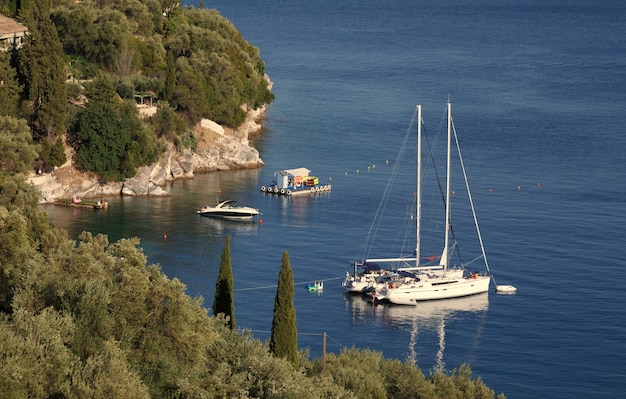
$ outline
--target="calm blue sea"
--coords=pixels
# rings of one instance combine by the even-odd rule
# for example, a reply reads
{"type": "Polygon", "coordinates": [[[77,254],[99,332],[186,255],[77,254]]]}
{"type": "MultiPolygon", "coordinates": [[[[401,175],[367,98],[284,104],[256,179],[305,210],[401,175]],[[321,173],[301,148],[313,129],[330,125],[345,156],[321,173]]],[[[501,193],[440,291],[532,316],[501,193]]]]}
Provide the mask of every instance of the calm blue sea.
{"type": "MultiPolygon", "coordinates": [[[[435,368],[452,369],[465,362],[491,387],[511,398],[559,397],[568,398],[620,397],[626,390],[626,289],[626,251],[623,238],[626,217],[624,173],[626,146],[626,3],[616,1],[412,0],[315,0],[287,1],[217,0],[205,5],[219,10],[260,50],[274,85],[276,100],[267,111],[265,133],[253,141],[267,165],[261,169],[204,174],[168,185],[169,198],[112,198],[106,212],[47,207],[53,219],[75,237],[82,229],[109,235],[110,240],[139,235],[150,263],[159,263],[165,273],[186,283],[190,296],[202,295],[210,308],[225,235],[231,235],[237,325],[263,340],[269,337],[275,288],[283,251],[288,250],[297,286],[295,298],[300,346],[310,348],[311,356],[320,357],[323,331],[328,334],[328,351],[354,346],[378,350],[388,357],[412,360],[426,372],[435,368]],[[517,295],[497,295],[493,290],[485,297],[425,304],[415,309],[371,305],[359,298],[344,298],[340,282],[352,260],[362,257],[365,240],[405,133],[418,103],[422,105],[427,130],[436,131],[450,97],[491,269],[498,283],[518,286],[517,295]],[[306,166],[323,180],[332,179],[333,192],[315,197],[285,198],[261,194],[259,187],[270,182],[276,170],[306,166]],[[263,210],[262,223],[229,223],[196,216],[195,209],[214,202],[220,189],[220,198],[231,198],[263,210]],[[323,295],[306,292],[304,282],[326,280],[323,295]]],[[[397,237],[398,229],[379,230],[380,252],[397,237]]],[[[402,219],[404,198],[395,198],[386,210],[402,219]]],[[[413,188],[413,164],[401,169],[400,178],[413,188]]]]}

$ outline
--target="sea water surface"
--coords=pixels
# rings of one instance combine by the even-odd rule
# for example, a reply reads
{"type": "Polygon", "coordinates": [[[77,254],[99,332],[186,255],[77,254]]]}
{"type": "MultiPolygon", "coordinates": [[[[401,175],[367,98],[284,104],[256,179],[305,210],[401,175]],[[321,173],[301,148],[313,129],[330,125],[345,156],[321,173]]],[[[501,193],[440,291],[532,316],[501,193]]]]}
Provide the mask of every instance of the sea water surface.
{"type": "MultiPolygon", "coordinates": [[[[618,397],[626,391],[626,311],[624,227],[626,223],[624,168],[626,159],[626,3],[610,1],[418,0],[217,1],[208,4],[233,22],[247,40],[260,49],[277,98],[267,111],[264,134],[252,140],[266,164],[262,169],[211,173],[167,185],[168,198],[110,198],[110,208],[102,212],[46,206],[54,221],[75,237],[83,230],[107,234],[112,241],[137,235],[150,263],[159,263],[168,277],[181,279],[192,296],[202,295],[210,308],[225,237],[231,235],[237,327],[249,329],[261,340],[269,338],[276,283],[283,251],[288,251],[296,283],[295,301],[300,347],[308,347],[315,358],[321,355],[322,333],[327,332],[329,352],[353,346],[381,351],[387,357],[413,361],[427,373],[436,368],[449,370],[467,362],[487,385],[511,398],[557,397],[562,398],[618,397]],[[450,97],[491,269],[498,284],[513,284],[519,289],[516,295],[489,294],[460,300],[426,303],[415,308],[373,306],[359,297],[344,297],[340,283],[352,260],[362,257],[364,243],[416,105],[422,103],[426,130],[436,131],[450,97]],[[332,179],[333,192],[318,196],[286,198],[262,194],[258,188],[270,182],[277,170],[306,166],[323,180],[332,179]],[[262,209],[262,219],[254,223],[234,223],[199,217],[194,210],[216,201],[217,195],[262,209]],[[325,288],[322,294],[306,292],[303,283],[324,279],[325,288]]],[[[393,227],[377,232],[379,256],[387,256],[387,246],[398,237],[393,227]]],[[[395,198],[387,207],[392,219],[402,220],[405,198],[395,198]]],[[[414,186],[414,163],[399,171],[409,190],[414,186]]]]}

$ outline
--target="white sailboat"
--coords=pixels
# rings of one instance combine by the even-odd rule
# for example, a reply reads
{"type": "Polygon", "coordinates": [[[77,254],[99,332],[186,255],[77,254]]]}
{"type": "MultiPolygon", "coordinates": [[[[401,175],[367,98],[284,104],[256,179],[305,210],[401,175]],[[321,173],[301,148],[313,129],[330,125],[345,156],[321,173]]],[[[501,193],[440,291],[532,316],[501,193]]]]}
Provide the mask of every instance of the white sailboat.
{"type": "Polygon", "coordinates": [[[450,236],[451,226],[450,219],[452,190],[451,189],[451,166],[453,131],[451,108],[451,104],[448,100],[447,109],[447,156],[445,194],[445,233],[443,250],[437,264],[421,265],[420,260],[421,209],[422,193],[422,166],[421,129],[422,123],[421,106],[417,105],[418,121],[417,181],[416,201],[417,205],[416,226],[416,247],[412,258],[395,258],[367,259],[367,262],[390,262],[401,263],[406,266],[397,268],[398,271],[411,272],[415,276],[408,276],[393,282],[378,285],[375,294],[375,299],[402,305],[415,305],[421,301],[444,299],[461,297],[488,292],[491,276],[470,192],[457,138],[454,131],[455,140],[476,229],[486,270],[482,272],[467,273],[462,264],[458,267],[451,267],[450,256],[453,248],[450,244],[450,236]],[[409,266],[408,262],[414,263],[409,266]]]}

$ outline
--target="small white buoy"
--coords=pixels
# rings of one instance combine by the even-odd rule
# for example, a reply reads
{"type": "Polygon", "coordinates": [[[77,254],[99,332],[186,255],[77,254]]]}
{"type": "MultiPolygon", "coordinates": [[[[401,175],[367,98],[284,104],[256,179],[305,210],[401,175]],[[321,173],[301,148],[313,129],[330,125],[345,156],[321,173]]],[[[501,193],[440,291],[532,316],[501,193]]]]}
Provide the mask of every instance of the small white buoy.
{"type": "Polygon", "coordinates": [[[511,285],[500,285],[496,286],[496,292],[507,293],[513,293],[517,291],[517,289],[515,286],[511,285]]]}

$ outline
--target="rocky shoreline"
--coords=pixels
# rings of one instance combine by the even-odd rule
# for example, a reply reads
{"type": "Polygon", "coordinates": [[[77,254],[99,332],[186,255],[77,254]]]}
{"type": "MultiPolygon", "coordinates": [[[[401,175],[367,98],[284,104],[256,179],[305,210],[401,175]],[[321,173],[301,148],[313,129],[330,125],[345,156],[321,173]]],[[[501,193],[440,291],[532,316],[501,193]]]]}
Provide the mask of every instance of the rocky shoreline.
{"type": "Polygon", "coordinates": [[[66,149],[68,162],[50,173],[32,174],[28,180],[41,191],[40,203],[49,203],[62,198],[70,198],[74,196],[82,198],[101,198],[115,196],[166,196],[170,194],[162,188],[167,182],[184,178],[193,178],[194,173],[236,169],[261,168],[264,164],[257,150],[249,145],[249,135],[260,133],[266,106],[253,110],[249,110],[247,120],[237,129],[225,128],[209,120],[204,120],[194,129],[199,142],[197,151],[186,150],[179,154],[171,143],[156,163],[138,168],[135,176],[120,182],[101,184],[93,173],[81,173],[71,163],[73,153],[71,148],[66,149]]]}

